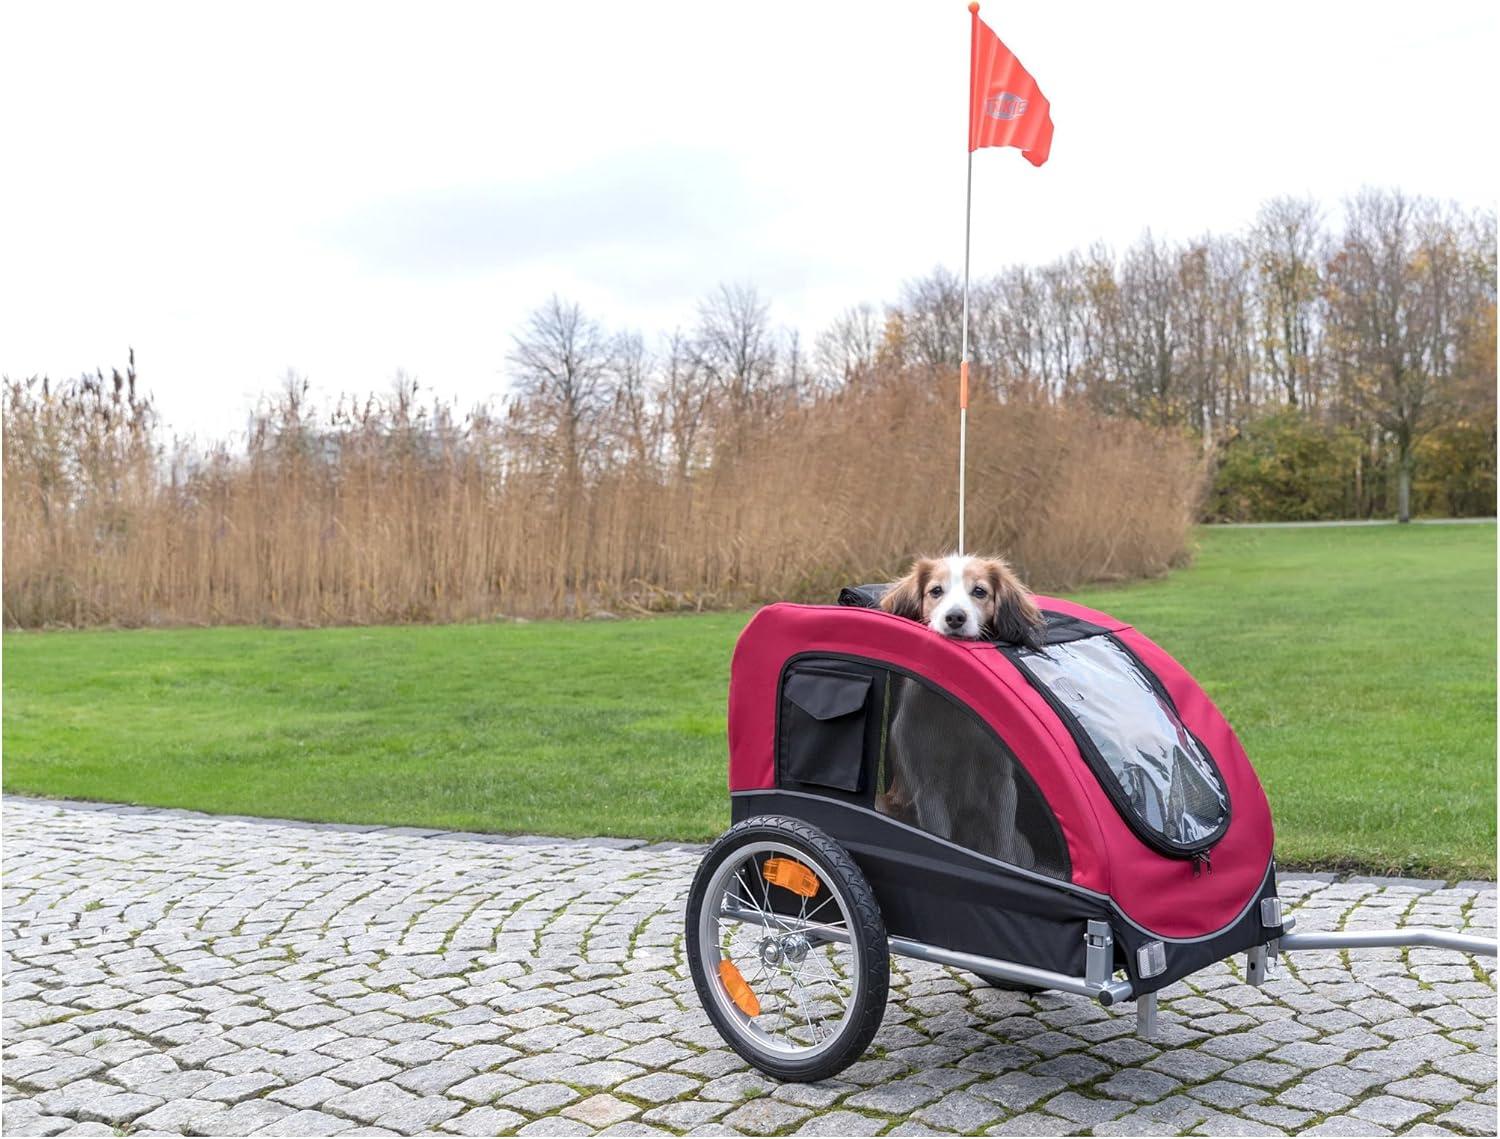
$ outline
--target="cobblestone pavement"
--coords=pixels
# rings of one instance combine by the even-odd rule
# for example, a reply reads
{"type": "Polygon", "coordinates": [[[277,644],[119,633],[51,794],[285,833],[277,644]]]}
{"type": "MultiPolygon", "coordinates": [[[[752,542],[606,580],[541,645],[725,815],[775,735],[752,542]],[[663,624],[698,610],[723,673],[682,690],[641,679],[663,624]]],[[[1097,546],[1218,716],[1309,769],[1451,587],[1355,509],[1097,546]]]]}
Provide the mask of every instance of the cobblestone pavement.
{"type": "MultiPolygon", "coordinates": [[[[1241,984],[1236,965],[1219,965],[1165,991],[1156,1039],[1135,1037],[1132,1005],[1109,1011],[1079,997],[1004,994],[944,968],[898,961],[889,1008],[874,1050],[833,1082],[777,1086],[753,1072],[723,1046],[699,1008],[681,958],[681,904],[699,851],[604,841],[584,844],[380,828],[314,826],[8,798],[4,804],[4,1133],[27,1134],[357,1135],[362,1134],[1097,1134],[1496,1134],[1496,1000],[1491,962],[1433,950],[1307,953],[1262,990],[1241,984]]],[[[1489,933],[1496,922],[1494,885],[1307,877],[1283,883],[1303,928],[1415,923],[1489,933]]]]}

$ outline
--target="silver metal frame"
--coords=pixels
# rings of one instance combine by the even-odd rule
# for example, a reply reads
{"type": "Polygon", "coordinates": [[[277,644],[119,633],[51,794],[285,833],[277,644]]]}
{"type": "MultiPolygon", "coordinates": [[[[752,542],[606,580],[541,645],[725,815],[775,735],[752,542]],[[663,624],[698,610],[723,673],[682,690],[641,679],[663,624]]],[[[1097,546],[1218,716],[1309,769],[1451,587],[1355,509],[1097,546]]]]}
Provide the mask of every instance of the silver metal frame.
{"type": "Polygon", "coordinates": [[[1091,997],[1108,1006],[1130,999],[1133,989],[1129,980],[1116,980],[1106,975],[1102,981],[1060,973],[1014,962],[951,950],[900,937],[890,937],[889,942],[890,951],[899,955],[946,965],[992,978],[1091,997]]]}
{"type": "MultiPolygon", "coordinates": [[[[1109,922],[1090,920],[1085,935],[1086,949],[1085,976],[1079,977],[991,957],[956,951],[894,935],[887,940],[891,954],[942,964],[991,978],[1090,997],[1106,1007],[1131,1000],[1135,992],[1130,981],[1117,979],[1113,975],[1113,937],[1109,922]]],[[[1282,951],[1374,948],[1379,947],[1423,947],[1455,950],[1481,956],[1497,956],[1497,940],[1420,927],[1393,929],[1294,932],[1295,916],[1285,917],[1282,936],[1246,951],[1246,982],[1258,987],[1272,975],[1277,957],[1282,951]]],[[[1148,1037],[1154,1033],[1157,1021],[1157,993],[1151,991],[1136,998],[1137,1032],[1148,1037]]],[[[759,920],[754,912],[726,907],[723,915],[753,922],[759,920]]]]}
{"type": "Polygon", "coordinates": [[[1497,944],[1495,940],[1421,927],[1396,929],[1287,932],[1278,940],[1281,950],[1311,950],[1389,947],[1422,947],[1454,950],[1476,955],[1497,956],[1497,944]]]}

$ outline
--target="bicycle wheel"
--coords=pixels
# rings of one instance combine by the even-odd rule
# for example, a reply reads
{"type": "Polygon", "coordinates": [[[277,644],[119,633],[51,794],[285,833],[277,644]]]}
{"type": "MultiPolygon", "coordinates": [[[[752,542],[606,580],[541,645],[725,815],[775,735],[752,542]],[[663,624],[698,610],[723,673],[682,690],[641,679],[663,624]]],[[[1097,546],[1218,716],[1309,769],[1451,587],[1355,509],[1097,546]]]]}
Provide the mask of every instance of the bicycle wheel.
{"type": "Polygon", "coordinates": [[[889,954],[884,927],[874,895],[858,866],[834,840],[808,823],[782,816],[762,816],[736,825],[715,843],[698,868],[688,899],[686,925],[687,955],[695,986],[708,1015],[727,1043],[753,1066],[782,1081],[813,1082],[837,1073],[865,1052],[883,1017],[889,987],[889,954]]]}

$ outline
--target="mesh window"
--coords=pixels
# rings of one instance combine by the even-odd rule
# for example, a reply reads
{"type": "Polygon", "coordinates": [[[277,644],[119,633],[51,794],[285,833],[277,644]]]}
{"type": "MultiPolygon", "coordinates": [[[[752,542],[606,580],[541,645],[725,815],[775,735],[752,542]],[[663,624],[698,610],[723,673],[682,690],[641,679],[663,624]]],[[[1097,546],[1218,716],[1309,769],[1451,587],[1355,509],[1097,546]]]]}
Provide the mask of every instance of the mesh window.
{"type": "Polygon", "coordinates": [[[1201,848],[1217,838],[1228,819],[1228,794],[1210,756],[1185,728],[1169,701],[1162,697],[1137,661],[1110,636],[1094,636],[1022,654],[1018,659],[1032,679],[1050,694],[1056,706],[1073,718],[1118,786],[1102,780],[1129,822],[1145,835],[1179,849],[1201,848]]]}
{"type": "Polygon", "coordinates": [[[876,810],[930,833],[1001,861],[1064,880],[1070,873],[1066,844],[1054,815],[1017,758],[983,722],[951,697],[916,680],[889,673],[876,810]]]}

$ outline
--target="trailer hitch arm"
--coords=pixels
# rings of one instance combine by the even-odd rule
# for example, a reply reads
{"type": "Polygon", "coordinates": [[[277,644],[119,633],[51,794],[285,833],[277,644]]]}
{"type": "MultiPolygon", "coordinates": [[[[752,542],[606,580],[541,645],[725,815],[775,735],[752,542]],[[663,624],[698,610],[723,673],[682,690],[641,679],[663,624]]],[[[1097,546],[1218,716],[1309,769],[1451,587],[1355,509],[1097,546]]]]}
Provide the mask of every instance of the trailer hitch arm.
{"type": "Polygon", "coordinates": [[[1279,940],[1279,947],[1282,951],[1301,950],[1351,949],[1389,947],[1421,947],[1454,950],[1476,955],[1495,957],[1497,953],[1497,940],[1422,927],[1377,930],[1295,931],[1283,933],[1279,940]]]}

